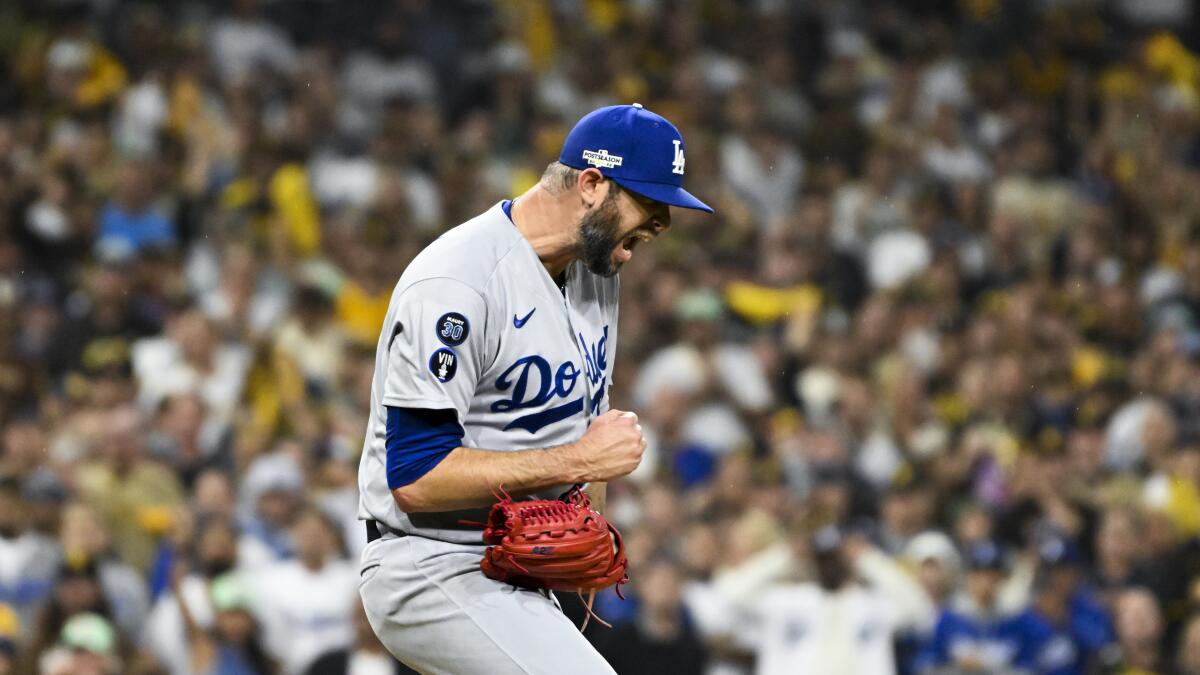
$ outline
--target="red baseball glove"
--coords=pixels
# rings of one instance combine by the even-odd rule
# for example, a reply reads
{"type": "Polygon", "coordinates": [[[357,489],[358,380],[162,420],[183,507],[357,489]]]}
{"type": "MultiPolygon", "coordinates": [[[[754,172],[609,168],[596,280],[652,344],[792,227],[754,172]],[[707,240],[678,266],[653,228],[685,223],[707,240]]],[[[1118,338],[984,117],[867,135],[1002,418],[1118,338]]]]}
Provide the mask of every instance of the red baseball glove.
{"type": "Polygon", "coordinates": [[[592,507],[588,498],[578,486],[569,491],[564,500],[537,500],[515,501],[507,495],[492,506],[483,535],[484,542],[490,545],[480,563],[483,573],[493,579],[519,586],[590,594],[587,603],[589,614],[594,593],[615,584],[619,586],[627,581],[627,561],[620,532],[592,507]]]}

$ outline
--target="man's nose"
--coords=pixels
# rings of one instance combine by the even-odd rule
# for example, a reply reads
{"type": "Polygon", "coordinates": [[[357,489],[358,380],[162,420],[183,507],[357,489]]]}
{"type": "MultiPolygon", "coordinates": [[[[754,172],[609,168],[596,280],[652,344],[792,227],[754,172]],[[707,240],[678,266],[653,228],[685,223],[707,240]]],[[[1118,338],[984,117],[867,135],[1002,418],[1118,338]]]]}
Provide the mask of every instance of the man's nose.
{"type": "Polygon", "coordinates": [[[663,234],[671,228],[671,218],[670,218],[669,212],[654,216],[651,221],[651,225],[656,235],[663,234]]]}

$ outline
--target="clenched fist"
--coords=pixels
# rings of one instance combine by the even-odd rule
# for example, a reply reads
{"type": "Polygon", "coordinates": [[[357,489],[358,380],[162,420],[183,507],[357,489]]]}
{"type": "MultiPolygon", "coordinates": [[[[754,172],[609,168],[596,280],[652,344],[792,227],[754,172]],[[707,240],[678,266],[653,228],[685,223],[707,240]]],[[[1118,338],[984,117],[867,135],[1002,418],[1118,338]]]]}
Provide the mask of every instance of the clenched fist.
{"type": "Polygon", "coordinates": [[[571,446],[581,471],[579,482],[608,481],[630,474],[639,465],[647,445],[635,413],[610,410],[592,421],[584,436],[571,446]]]}

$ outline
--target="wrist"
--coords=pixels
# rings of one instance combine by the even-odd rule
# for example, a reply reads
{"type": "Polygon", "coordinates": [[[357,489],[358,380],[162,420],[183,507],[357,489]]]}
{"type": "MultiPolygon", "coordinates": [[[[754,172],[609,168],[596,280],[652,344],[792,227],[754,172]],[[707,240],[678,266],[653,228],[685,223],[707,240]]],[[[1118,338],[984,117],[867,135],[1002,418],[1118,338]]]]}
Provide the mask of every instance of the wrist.
{"type": "Polygon", "coordinates": [[[585,439],[580,440],[560,447],[557,453],[560,464],[558,475],[560,479],[559,484],[568,484],[587,483],[595,480],[590,474],[587,458],[586,443],[585,439]]]}

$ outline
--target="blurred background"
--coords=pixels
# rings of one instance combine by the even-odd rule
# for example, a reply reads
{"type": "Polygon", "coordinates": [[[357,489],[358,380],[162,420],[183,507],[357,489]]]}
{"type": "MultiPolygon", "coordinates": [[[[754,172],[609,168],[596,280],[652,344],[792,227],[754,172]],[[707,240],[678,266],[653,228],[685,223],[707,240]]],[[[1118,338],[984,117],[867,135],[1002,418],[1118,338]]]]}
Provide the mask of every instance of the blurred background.
{"type": "Polygon", "coordinates": [[[626,265],[613,406],[638,411],[652,444],[641,468],[609,489],[609,513],[625,534],[633,569],[624,602],[607,593],[587,634],[620,673],[1200,673],[1200,10],[1188,0],[663,0],[129,1],[0,1],[0,673],[283,674],[393,673],[358,610],[356,479],[378,331],[394,284],[412,256],[442,231],[531,186],[579,116],[603,104],[639,102],[674,121],[688,138],[688,188],[717,208],[716,217],[676,210],[673,231],[626,265]],[[865,619],[836,609],[854,592],[879,609],[865,619]]]}

